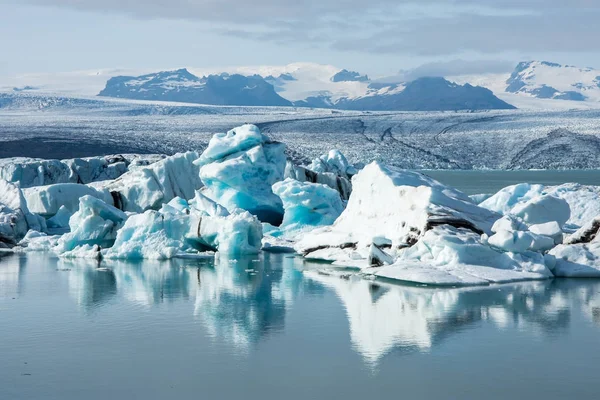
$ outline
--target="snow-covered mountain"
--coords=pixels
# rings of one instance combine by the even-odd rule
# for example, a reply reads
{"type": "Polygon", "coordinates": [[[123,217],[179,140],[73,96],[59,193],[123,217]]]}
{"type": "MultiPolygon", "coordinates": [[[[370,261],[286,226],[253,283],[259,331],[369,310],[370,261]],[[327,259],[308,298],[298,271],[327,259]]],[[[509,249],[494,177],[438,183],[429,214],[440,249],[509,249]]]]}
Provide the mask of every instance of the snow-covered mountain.
{"type": "Polygon", "coordinates": [[[506,108],[503,104],[477,88],[478,86],[491,90],[496,97],[508,104],[527,109],[573,109],[600,108],[600,70],[568,66],[542,61],[520,62],[513,73],[500,73],[444,77],[447,82],[440,81],[416,82],[421,89],[410,94],[404,90],[410,85],[399,76],[386,79],[370,77],[362,73],[333,66],[313,63],[296,63],[280,66],[247,66],[205,69],[191,68],[156,72],[141,70],[108,69],[55,74],[30,74],[13,77],[0,77],[0,91],[15,94],[41,94],[53,96],[89,98],[98,94],[115,98],[154,100],[226,105],[290,105],[320,108],[341,108],[357,110],[445,110],[477,108],[506,108]]]}
{"type": "Polygon", "coordinates": [[[100,91],[99,96],[134,99],[139,100],[154,100],[217,105],[248,106],[292,106],[291,102],[283,98],[275,92],[274,87],[258,75],[246,76],[238,74],[230,75],[226,73],[218,75],[209,75],[201,78],[192,74],[186,69],[180,69],[175,71],[160,72],[136,77],[124,76],[119,76],[109,79],[104,89],[100,91]]]}
{"type": "Polygon", "coordinates": [[[506,92],[527,94],[533,97],[564,100],[581,101],[600,101],[600,70],[589,68],[582,68],[543,61],[520,62],[506,82],[506,92]]]}
{"type": "Polygon", "coordinates": [[[329,73],[312,74],[312,82],[307,85],[306,73],[299,68],[291,71],[281,72],[277,75],[270,74],[264,77],[258,74],[248,75],[222,73],[218,75],[207,75],[200,78],[185,69],[149,74],[136,77],[126,76],[119,76],[109,79],[106,86],[99,94],[101,96],[142,100],[154,100],[217,105],[260,106],[292,106],[378,111],[420,111],[453,110],[509,109],[514,107],[495,97],[491,91],[467,84],[461,85],[449,82],[442,78],[421,78],[406,84],[380,84],[370,81],[368,77],[357,72],[345,70],[321,69],[329,73]],[[311,91],[314,86],[317,90],[311,91]]]}

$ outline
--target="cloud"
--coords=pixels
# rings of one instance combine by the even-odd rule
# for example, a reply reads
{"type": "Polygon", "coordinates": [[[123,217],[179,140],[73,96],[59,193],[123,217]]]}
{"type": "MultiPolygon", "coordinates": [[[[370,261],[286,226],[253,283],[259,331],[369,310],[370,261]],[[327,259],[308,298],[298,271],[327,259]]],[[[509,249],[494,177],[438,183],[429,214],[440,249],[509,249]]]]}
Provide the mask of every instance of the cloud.
{"type": "Polygon", "coordinates": [[[427,63],[406,71],[400,71],[397,75],[385,77],[376,81],[383,83],[395,83],[411,81],[418,78],[425,77],[443,77],[463,75],[472,75],[488,73],[507,73],[513,70],[515,66],[513,62],[498,60],[462,60],[458,59],[449,61],[427,63]]]}
{"type": "Polygon", "coordinates": [[[452,55],[468,52],[487,54],[502,52],[597,52],[600,48],[600,41],[595,39],[600,36],[600,2],[596,0],[470,0],[352,0],[254,0],[250,2],[239,0],[0,0],[2,2],[69,8],[82,11],[123,14],[140,19],[182,19],[202,22],[214,32],[255,41],[265,41],[286,45],[330,48],[334,50],[379,54],[392,54],[413,55],[426,57],[452,55]]]}

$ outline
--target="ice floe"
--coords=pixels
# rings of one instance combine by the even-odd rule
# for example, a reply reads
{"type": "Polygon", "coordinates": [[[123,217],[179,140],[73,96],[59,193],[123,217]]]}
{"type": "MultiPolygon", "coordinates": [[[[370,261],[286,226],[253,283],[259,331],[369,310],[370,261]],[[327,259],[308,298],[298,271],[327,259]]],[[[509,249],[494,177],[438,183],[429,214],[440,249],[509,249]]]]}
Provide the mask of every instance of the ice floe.
{"type": "Polygon", "coordinates": [[[25,198],[21,190],[18,185],[0,179],[0,247],[13,247],[26,235],[29,230],[42,231],[46,231],[46,224],[44,218],[31,213],[28,208],[25,198]]]}

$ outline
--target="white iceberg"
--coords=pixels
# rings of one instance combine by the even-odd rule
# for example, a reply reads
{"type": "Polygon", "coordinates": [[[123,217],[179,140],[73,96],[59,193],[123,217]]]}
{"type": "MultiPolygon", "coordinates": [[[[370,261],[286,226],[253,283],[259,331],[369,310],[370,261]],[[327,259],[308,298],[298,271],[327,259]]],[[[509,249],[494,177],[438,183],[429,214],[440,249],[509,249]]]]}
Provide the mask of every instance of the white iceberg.
{"type": "Polygon", "coordinates": [[[593,219],[574,233],[565,239],[565,244],[559,245],[548,252],[547,262],[555,275],[559,277],[588,277],[595,278],[600,277],[600,235],[600,216],[593,219]]]}
{"type": "Polygon", "coordinates": [[[23,189],[24,196],[27,202],[27,205],[30,211],[48,218],[57,214],[62,206],[72,213],[74,213],[78,210],[80,198],[87,195],[100,199],[108,204],[113,205],[113,199],[108,191],[102,191],[86,185],[73,183],[61,183],[43,186],[39,186],[23,189]]]}
{"type": "Polygon", "coordinates": [[[33,214],[29,211],[26,201],[21,190],[18,185],[0,179],[0,247],[13,247],[25,236],[30,229],[36,231],[46,231],[46,224],[44,218],[33,214]]]}
{"type": "Polygon", "coordinates": [[[114,180],[129,170],[142,165],[148,165],[161,159],[162,155],[142,155],[126,154],[61,160],[48,160],[32,158],[19,157],[0,159],[0,178],[18,184],[23,188],[61,183],[81,183],[86,184],[97,181],[114,180]]]}
{"type": "Polygon", "coordinates": [[[467,229],[444,226],[439,226],[426,232],[413,246],[400,252],[396,262],[391,265],[364,270],[376,276],[408,282],[435,285],[477,285],[532,280],[547,279],[553,276],[545,264],[544,256],[536,252],[525,252],[520,253],[504,252],[493,248],[481,241],[481,236],[467,229]]]}
{"type": "Polygon", "coordinates": [[[388,167],[375,162],[368,165],[353,178],[353,191],[346,208],[332,226],[317,229],[304,236],[295,247],[297,251],[310,258],[318,258],[332,260],[344,260],[344,254],[348,255],[348,259],[367,259],[370,246],[375,240],[386,242],[393,252],[416,243],[425,232],[436,226],[447,224],[459,227],[465,227],[479,233],[491,233],[491,227],[500,215],[475,205],[465,194],[442,184],[420,173],[388,167]]]}
{"type": "Polygon", "coordinates": [[[197,152],[187,152],[165,158],[148,166],[140,167],[126,173],[117,179],[107,184],[106,188],[113,197],[115,206],[121,210],[139,213],[152,209],[157,210],[164,204],[177,197],[188,200],[194,197],[195,191],[203,186],[198,174],[198,168],[193,162],[199,157],[197,152]]]}
{"type": "Polygon", "coordinates": [[[78,246],[91,245],[89,246],[97,245],[101,247],[107,247],[111,246],[117,235],[117,231],[121,228],[127,219],[127,215],[120,210],[92,196],[86,195],[79,199],[79,209],[69,220],[70,232],[65,234],[59,239],[58,244],[54,250],[59,254],[74,251],[78,246]]]}
{"type": "MultiPolygon", "coordinates": [[[[524,212],[525,204],[537,200],[533,200],[543,196],[552,196],[563,200],[568,203],[570,210],[570,216],[566,222],[569,227],[576,229],[595,217],[600,214],[600,186],[589,186],[572,183],[568,183],[556,186],[547,186],[536,184],[521,183],[504,188],[492,196],[479,203],[480,206],[503,214],[516,214],[524,212]]],[[[554,220],[560,222],[559,219],[564,217],[566,208],[563,206],[559,206],[561,214],[554,219],[551,212],[548,213],[548,221],[554,220]]]]}
{"type": "Polygon", "coordinates": [[[230,211],[239,208],[248,211],[256,216],[262,221],[279,225],[283,217],[283,208],[281,200],[273,192],[271,187],[274,183],[283,179],[286,164],[285,145],[277,142],[271,142],[255,125],[244,125],[229,131],[225,134],[218,134],[212,137],[207,148],[196,163],[200,168],[200,178],[206,187],[202,194],[218,203],[230,211]]]}
{"type": "Polygon", "coordinates": [[[311,229],[318,226],[324,226],[331,225],[340,215],[345,210],[338,192],[325,185],[312,183],[301,182],[288,178],[283,181],[273,184],[273,192],[282,199],[285,212],[283,221],[279,228],[285,232],[301,231],[307,228],[311,229]]]}

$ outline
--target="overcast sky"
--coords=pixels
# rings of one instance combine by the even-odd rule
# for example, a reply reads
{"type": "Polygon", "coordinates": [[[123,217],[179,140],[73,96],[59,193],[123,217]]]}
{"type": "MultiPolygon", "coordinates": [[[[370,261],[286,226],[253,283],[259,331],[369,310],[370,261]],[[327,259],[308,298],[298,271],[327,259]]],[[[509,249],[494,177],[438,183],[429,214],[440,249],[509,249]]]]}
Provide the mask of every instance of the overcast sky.
{"type": "Polygon", "coordinates": [[[391,74],[423,65],[427,71],[497,72],[510,69],[519,60],[541,59],[581,66],[600,67],[600,0],[424,0],[414,1],[392,0],[29,0],[0,0],[0,74],[16,74],[28,72],[53,72],[103,68],[143,68],[208,67],[254,65],[277,65],[303,61],[331,64],[376,76],[391,74]]]}

